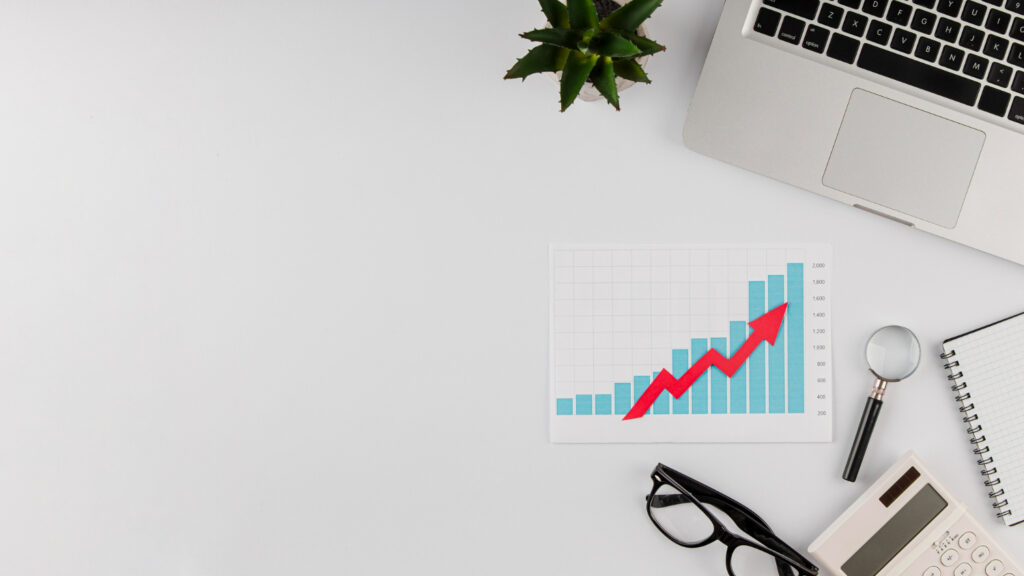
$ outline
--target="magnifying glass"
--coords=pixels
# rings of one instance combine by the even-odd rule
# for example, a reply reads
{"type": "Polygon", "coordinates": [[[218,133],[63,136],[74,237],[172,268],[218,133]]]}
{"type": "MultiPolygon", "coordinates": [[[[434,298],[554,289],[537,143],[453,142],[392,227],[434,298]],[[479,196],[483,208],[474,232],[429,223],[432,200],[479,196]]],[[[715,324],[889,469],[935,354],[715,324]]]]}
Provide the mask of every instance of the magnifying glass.
{"type": "Polygon", "coordinates": [[[913,374],[919,365],[921,349],[916,335],[906,327],[891,325],[877,330],[868,340],[865,352],[869,368],[876,379],[866,404],[843,475],[844,479],[851,482],[856,481],[874,426],[883,403],[882,399],[889,383],[901,381],[913,374]]]}

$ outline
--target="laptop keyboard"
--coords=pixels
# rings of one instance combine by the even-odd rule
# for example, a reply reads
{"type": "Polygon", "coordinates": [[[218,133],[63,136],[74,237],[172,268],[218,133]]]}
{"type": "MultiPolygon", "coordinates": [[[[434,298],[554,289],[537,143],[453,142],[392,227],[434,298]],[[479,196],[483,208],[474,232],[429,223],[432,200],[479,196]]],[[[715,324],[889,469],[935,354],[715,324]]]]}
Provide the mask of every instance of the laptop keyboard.
{"type": "Polygon", "coordinates": [[[990,120],[1002,119],[1019,130],[1024,129],[1024,0],[790,0],[759,0],[753,31],[801,48],[808,55],[821,55],[839,67],[849,67],[880,75],[972,108],[977,116],[990,120]]]}

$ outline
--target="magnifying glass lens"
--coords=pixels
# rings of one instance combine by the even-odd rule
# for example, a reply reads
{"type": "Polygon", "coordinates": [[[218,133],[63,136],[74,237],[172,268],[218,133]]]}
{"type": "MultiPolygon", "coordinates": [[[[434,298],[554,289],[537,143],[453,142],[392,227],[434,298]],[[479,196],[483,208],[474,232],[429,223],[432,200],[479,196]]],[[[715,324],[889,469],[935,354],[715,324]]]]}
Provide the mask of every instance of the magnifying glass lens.
{"type": "Polygon", "coordinates": [[[866,347],[866,355],[869,368],[879,379],[891,382],[902,380],[910,376],[918,367],[921,352],[919,342],[913,332],[903,326],[886,326],[875,332],[869,340],[866,347]]]}

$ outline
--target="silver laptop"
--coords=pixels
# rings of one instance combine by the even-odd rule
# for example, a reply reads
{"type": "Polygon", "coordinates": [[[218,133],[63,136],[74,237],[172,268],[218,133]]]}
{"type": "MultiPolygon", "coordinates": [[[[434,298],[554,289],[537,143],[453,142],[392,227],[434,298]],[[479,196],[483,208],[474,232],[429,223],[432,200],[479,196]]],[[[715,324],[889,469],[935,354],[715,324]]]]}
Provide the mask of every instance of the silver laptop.
{"type": "Polygon", "coordinates": [[[686,121],[683,140],[693,150],[1024,265],[1024,0],[727,0],[686,121]]]}

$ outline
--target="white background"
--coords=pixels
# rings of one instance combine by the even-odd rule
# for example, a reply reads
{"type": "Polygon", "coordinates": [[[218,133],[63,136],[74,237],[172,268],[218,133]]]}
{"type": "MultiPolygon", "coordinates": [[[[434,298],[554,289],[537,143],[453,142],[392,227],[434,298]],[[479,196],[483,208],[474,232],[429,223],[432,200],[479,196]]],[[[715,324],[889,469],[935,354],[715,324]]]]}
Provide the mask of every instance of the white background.
{"type": "Polygon", "coordinates": [[[913,447],[1003,542],[1024,557],[1024,528],[1004,528],[992,518],[937,356],[940,339],[1024,309],[1024,268],[696,155],[681,145],[682,122],[722,3],[670,0],[649,24],[650,34],[670,47],[648,63],[654,83],[624,92],[622,113],[600,103],[578,103],[564,115],[557,111],[557,88],[547,78],[503,82],[502,74],[530,45],[515,35],[543,23],[534,3],[459,0],[344,2],[7,2],[0,9],[0,449],[0,573],[61,575],[452,574],[724,574],[722,546],[684,551],[658,535],[642,511],[649,473],[658,460],[694,475],[754,508],[801,550],[885,467],[913,447]],[[822,445],[554,445],[547,443],[548,244],[552,242],[832,242],[836,442],[822,445]],[[914,378],[891,389],[859,484],[848,485],[839,476],[870,382],[861,353],[868,334],[887,322],[916,329],[927,355],[914,378]]]}

